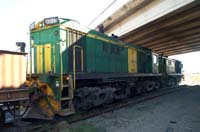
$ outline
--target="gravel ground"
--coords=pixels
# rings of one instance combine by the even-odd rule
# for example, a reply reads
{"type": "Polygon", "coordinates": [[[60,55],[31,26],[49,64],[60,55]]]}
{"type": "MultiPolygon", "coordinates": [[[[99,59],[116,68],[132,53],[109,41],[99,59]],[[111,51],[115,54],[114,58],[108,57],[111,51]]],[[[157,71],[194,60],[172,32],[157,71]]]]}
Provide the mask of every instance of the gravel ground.
{"type": "MultiPolygon", "coordinates": [[[[200,86],[186,86],[181,90],[152,99],[138,104],[133,104],[123,108],[88,119],[70,125],[65,121],[60,122],[52,124],[40,124],[44,130],[35,129],[34,131],[46,132],[48,128],[54,126],[53,129],[48,129],[48,132],[200,132],[200,86]]],[[[31,125],[24,127],[5,128],[2,132],[19,132],[17,131],[30,132],[26,128],[35,127],[31,125]]]]}
{"type": "Polygon", "coordinates": [[[153,99],[139,104],[133,105],[108,113],[76,123],[71,125],[71,129],[74,131],[89,132],[87,131],[96,132],[200,132],[200,86],[194,86],[190,87],[187,87],[182,90],[153,99]]]}

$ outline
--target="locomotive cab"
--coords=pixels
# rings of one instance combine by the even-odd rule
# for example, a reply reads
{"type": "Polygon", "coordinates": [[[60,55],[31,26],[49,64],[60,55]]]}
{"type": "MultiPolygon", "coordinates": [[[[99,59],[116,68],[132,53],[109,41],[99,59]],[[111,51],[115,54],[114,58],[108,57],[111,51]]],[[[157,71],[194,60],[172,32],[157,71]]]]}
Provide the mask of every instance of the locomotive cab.
{"type": "Polygon", "coordinates": [[[77,22],[75,21],[70,19],[66,19],[55,17],[51,18],[47,18],[37,24],[33,23],[30,26],[30,37],[32,56],[32,60],[34,69],[33,73],[41,74],[42,73],[47,73],[60,74],[68,72],[69,67],[68,65],[69,63],[67,58],[66,60],[66,57],[69,51],[69,47],[73,45],[77,40],[81,38],[81,35],[77,33],[77,34],[74,35],[68,26],[73,25],[72,28],[77,22]]]}
{"type": "Polygon", "coordinates": [[[70,26],[74,28],[78,25],[76,21],[69,19],[60,18],[57,17],[47,18],[37,23],[32,23],[29,28],[30,28],[30,41],[31,45],[30,48],[31,60],[31,64],[30,64],[33,69],[30,74],[27,83],[31,89],[31,102],[38,101],[34,98],[39,98],[38,103],[40,107],[34,106],[31,113],[28,117],[32,118],[33,113],[38,112],[37,108],[41,109],[42,112],[43,113],[33,118],[42,118],[42,114],[47,116],[43,118],[51,118],[55,115],[68,115],[74,113],[74,110],[72,102],[73,96],[73,91],[75,86],[72,82],[72,76],[68,73],[76,70],[82,72],[83,70],[83,51],[81,47],[75,44],[81,38],[84,33],[73,30],[68,26],[70,26]],[[73,62],[73,66],[70,72],[70,63],[73,62]],[[69,62],[69,59],[74,60],[69,62]]]}

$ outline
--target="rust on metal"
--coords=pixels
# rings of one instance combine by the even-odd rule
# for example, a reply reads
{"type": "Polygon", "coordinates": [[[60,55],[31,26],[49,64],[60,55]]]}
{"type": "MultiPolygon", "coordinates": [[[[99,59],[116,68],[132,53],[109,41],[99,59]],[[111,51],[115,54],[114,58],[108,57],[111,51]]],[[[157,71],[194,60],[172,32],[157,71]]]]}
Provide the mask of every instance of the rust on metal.
{"type": "Polygon", "coordinates": [[[27,88],[21,88],[19,89],[1,89],[0,92],[0,103],[7,102],[18,101],[23,100],[27,100],[29,96],[29,92],[27,88]]]}

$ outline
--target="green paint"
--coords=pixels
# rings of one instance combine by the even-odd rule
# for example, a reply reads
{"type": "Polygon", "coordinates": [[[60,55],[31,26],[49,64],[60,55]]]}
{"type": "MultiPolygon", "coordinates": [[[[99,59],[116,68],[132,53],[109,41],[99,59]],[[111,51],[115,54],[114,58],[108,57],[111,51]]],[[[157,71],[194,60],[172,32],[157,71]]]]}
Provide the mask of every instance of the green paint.
{"type": "Polygon", "coordinates": [[[166,73],[166,59],[160,56],[159,57],[159,73],[166,73]]]}
{"type": "Polygon", "coordinates": [[[137,63],[138,73],[152,73],[152,62],[153,64],[152,60],[153,62],[152,58],[152,54],[151,50],[144,48],[140,48],[140,50],[137,50],[137,63]]]}
{"type": "MultiPolygon", "coordinates": [[[[86,37],[85,40],[85,59],[87,68],[86,69],[87,72],[98,72],[117,73],[124,73],[128,72],[128,50],[127,48],[108,43],[94,38],[86,37]]],[[[92,34],[93,34],[109,39],[114,40],[112,41],[117,41],[116,39],[112,38],[100,33],[93,31],[89,32],[92,34]]]]}

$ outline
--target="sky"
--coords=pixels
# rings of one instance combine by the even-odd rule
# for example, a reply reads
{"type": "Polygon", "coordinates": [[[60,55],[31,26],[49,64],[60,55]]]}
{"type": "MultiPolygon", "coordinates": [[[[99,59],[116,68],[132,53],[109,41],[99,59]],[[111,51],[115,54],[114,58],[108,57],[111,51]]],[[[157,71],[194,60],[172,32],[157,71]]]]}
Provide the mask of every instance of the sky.
{"type": "Polygon", "coordinates": [[[187,73],[185,74],[190,73],[188,74],[193,73],[200,73],[200,51],[196,52],[194,52],[177,55],[171,56],[169,57],[175,59],[182,61],[183,65],[183,69],[184,73],[187,73]]]}
{"type": "MultiPolygon", "coordinates": [[[[0,50],[6,50],[17,51],[16,42],[25,42],[28,48],[29,42],[29,26],[32,22],[36,22],[45,18],[58,16],[59,17],[68,18],[76,20],[80,22],[82,26],[86,26],[97,16],[109,5],[114,1],[116,2],[100,17],[88,28],[93,28],[95,27],[120,7],[129,0],[0,0],[0,18],[1,16],[0,23],[0,50]]],[[[182,61],[184,65],[184,71],[192,73],[196,72],[200,72],[200,62],[196,61],[200,59],[200,52],[194,52],[196,53],[183,54],[185,55],[172,56],[172,58],[178,59],[182,61]]]]}
{"type": "Polygon", "coordinates": [[[0,0],[0,15],[1,19],[0,24],[0,36],[1,34],[0,41],[1,39],[0,49],[9,50],[16,50],[15,42],[20,41],[26,42],[28,45],[29,41],[29,26],[33,21],[37,22],[45,18],[58,16],[59,17],[68,18],[76,20],[80,22],[82,26],[86,26],[97,16],[109,5],[114,1],[117,1],[98,19],[88,28],[93,28],[101,22],[129,0],[0,0]]]}

